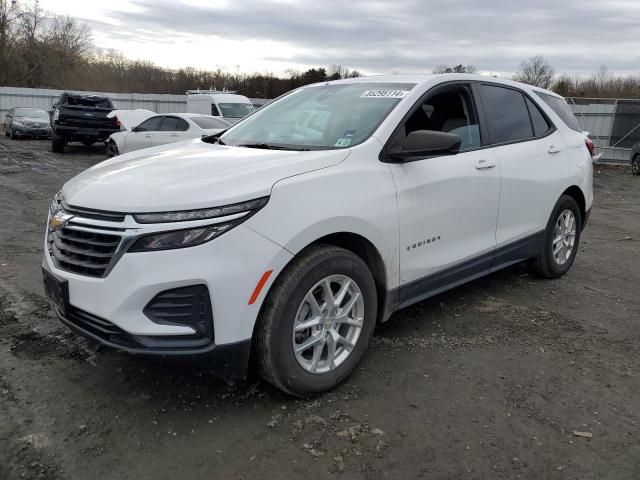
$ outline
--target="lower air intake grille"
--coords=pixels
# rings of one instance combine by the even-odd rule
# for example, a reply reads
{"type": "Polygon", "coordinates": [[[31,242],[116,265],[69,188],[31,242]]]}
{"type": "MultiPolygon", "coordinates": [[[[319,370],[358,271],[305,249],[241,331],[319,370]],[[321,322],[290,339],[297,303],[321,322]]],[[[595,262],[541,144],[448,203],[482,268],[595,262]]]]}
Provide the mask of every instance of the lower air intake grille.
{"type": "Polygon", "coordinates": [[[148,303],[142,312],[152,321],[159,324],[191,327],[197,332],[213,340],[213,323],[211,305],[208,288],[204,285],[194,285],[162,291],[158,294],[148,303]]]}

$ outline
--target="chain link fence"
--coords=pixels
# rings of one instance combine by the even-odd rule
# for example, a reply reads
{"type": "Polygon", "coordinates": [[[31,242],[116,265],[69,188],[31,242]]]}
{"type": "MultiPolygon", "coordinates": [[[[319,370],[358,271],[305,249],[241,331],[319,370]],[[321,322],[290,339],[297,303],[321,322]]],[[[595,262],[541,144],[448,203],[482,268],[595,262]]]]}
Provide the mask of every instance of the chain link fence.
{"type": "Polygon", "coordinates": [[[640,142],[640,99],[613,99],[591,98],[571,98],[566,98],[582,129],[588,132],[596,147],[596,151],[603,154],[600,161],[617,162],[629,162],[632,155],[632,147],[640,142]]]}

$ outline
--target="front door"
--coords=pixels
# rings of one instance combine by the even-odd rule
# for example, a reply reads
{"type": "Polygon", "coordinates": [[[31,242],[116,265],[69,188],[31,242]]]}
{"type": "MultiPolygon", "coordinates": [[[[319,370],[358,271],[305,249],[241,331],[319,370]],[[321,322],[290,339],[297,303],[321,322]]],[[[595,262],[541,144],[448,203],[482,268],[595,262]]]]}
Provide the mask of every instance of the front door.
{"type": "Polygon", "coordinates": [[[434,130],[455,133],[462,138],[460,153],[433,157],[410,162],[390,165],[397,191],[400,228],[400,307],[431,295],[489,269],[496,243],[495,235],[500,193],[500,169],[494,149],[482,147],[479,122],[471,89],[465,85],[449,85],[438,90],[424,99],[396,133],[401,140],[414,130],[434,130]]]}

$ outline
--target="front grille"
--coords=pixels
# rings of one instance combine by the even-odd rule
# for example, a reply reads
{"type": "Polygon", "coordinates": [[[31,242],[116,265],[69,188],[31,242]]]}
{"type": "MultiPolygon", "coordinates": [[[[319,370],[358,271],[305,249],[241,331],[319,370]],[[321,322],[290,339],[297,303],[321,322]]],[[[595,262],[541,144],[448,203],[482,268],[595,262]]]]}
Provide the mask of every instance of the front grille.
{"type": "Polygon", "coordinates": [[[121,237],[117,235],[91,232],[76,229],[67,226],[56,230],[50,231],[48,237],[49,252],[55,264],[60,269],[79,274],[95,277],[103,277],[121,241],[121,237]]]}
{"type": "Polygon", "coordinates": [[[84,218],[114,222],[123,222],[126,216],[124,213],[103,211],[94,209],[84,208],[69,205],[63,202],[62,205],[65,212],[72,215],[84,218]]]}

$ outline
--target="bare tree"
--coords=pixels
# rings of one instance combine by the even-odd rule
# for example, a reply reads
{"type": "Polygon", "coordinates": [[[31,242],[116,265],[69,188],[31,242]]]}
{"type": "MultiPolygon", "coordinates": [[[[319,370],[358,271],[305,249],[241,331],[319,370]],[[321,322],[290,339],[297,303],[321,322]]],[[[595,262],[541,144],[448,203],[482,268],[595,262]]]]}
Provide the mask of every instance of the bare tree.
{"type": "Polygon", "coordinates": [[[477,67],[473,65],[469,64],[467,65],[459,64],[454,66],[442,65],[438,65],[433,71],[434,74],[457,73],[468,73],[470,74],[477,73],[477,67]]]}
{"type": "Polygon", "coordinates": [[[515,75],[514,80],[543,88],[549,88],[553,81],[554,73],[554,69],[544,57],[540,56],[535,56],[527,59],[521,63],[519,72],[515,75]]]}

